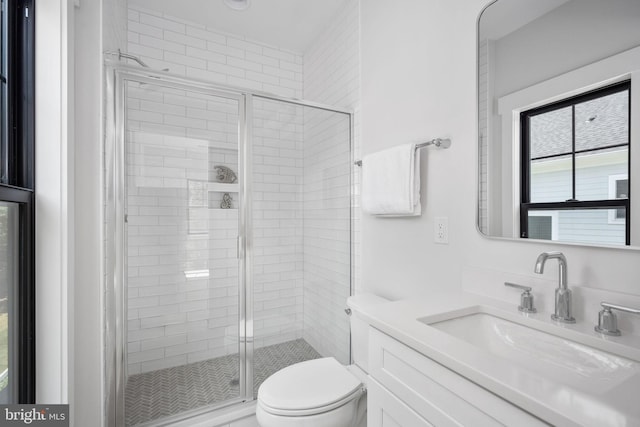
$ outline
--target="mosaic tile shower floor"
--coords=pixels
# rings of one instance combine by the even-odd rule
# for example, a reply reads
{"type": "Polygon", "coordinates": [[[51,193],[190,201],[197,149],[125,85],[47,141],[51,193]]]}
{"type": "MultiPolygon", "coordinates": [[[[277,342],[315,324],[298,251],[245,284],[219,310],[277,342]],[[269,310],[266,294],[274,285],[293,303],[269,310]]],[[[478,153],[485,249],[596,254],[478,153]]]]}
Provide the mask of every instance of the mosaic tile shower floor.
{"type": "MultiPolygon", "coordinates": [[[[129,376],[125,393],[125,425],[130,426],[173,415],[189,410],[221,402],[238,396],[239,391],[238,380],[238,355],[236,354],[185,365],[129,376]]],[[[321,355],[303,339],[299,339],[260,348],[255,351],[254,374],[254,396],[264,380],[277,371],[292,364],[321,357],[321,355]]]]}

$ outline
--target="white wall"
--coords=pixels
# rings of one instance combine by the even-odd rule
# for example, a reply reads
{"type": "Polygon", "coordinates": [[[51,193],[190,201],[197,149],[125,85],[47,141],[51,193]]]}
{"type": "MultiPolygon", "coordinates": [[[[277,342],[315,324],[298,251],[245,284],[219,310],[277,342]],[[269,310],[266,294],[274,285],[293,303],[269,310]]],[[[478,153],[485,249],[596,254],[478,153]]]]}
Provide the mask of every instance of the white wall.
{"type": "Polygon", "coordinates": [[[432,288],[457,286],[462,252],[468,243],[468,235],[475,231],[475,56],[475,20],[480,2],[458,2],[454,5],[444,1],[405,1],[400,8],[389,2],[374,0],[361,2],[362,118],[362,150],[365,154],[407,142],[417,142],[439,137],[451,137],[453,145],[449,150],[422,149],[422,216],[415,218],[377,218],[364,214],[362,219],[363,287],[389,297],[402,297],[427,292],[432,288]],[[433,220],[434,216],[447,216],[449,220],[449,245],[433,244],[433,220]]]}
{"type": "Polygon", "coordinates": [[[72,423],[78,426],[93,424],[98,426],[96,414],[104,414],[103,345],[104,341],[102,309],[103,305],[101,289],[101,199],[100,174],[94,172],[101,170],[100,153],[103,127],[101,117],[103,93],[102,86],[102,65],[101,2],[81,2],[81,7],[75,9],[75,79],[71,80],[75,87],[75,115],[74,119],[76,144],[74,153],[75,175],[74,185],[75,201],[73,212],[75,231],[75,288],[72,309],[74,316],[70,321],[74,328],[74,343],[70,350],[73,358],[73,368],[71,372],[73,383],[73,391],[71,403],[72,423]]]}
{"type": "Polygon", "coordinates": [[[594,0],[573,0],[502,38],[495,41],[495,85],[493,95],[497,98],[581,67],[640,45],[640,33],[637,28],[640,17],[640,9],[636,0],[617,0],[611,3],[594,0]]]}
{"type": "MultiPolygon", "coordinates": [[[[74,239],[68,248],[69,256],[73,258],[73,280],[68,281],[70,303],[67,315],[70,327],[68,376],[71,425],[103,425],[105,420],[104,367],[103,351],[104,337],[101,278],[101,178],[95,171],[100,170],[102,133],[103,65],[102,49],[116,50],[125,46],[126,34],[124,30],[126,23],[125,0],[118,0],[113,2],[81,1],[73,8],[73,2],[64,2],[69,9],[70,18],[65,24],[72,40],[73,58],[68,79],[74,99],[59,109],[64,112],[67,107],[73,133],[69,133],[67,144],[73,148],[67,167],[73,178],[68,197],[72,204],[66,213],[68,221],[73,223],[74,239]]],[[[47,354],[42,360],[52,361],[51,354],[47,354]]],[[[50,34],[51,39],[55,41],[56,35],[50,34]]]]}
{"type": "MultiPolygon", "coordinates": [[[[476,20],[486,0],[466,0],[461,2],[408,0],[401,7],[383,0],[361,1],[362,95],[362,147],[365,154],[400,143],[439,137],[452,137],[452,147],[447,150],[426,149],[422,167],[424,208],[422,217],[407,219],[379,219],[364,215],[363,220],[363,282],[366,289],[396,298],[427,292],[433,289],[459,287],[464,269],[475,266],[493,270],[531,275],[536,256],[544,250],[562,250],[568,258],[569,283],[639,294],[637,279],[640,275],[637,252],[632,251],[485,239],[476,230],[477,137],[476,130],[476,20]],[[449,245],[433,244],[433,220],[435,216],[449,216],[449,245]]],[[[544,277],[555,281],[557,269],[547,268],[544,277]]]]}

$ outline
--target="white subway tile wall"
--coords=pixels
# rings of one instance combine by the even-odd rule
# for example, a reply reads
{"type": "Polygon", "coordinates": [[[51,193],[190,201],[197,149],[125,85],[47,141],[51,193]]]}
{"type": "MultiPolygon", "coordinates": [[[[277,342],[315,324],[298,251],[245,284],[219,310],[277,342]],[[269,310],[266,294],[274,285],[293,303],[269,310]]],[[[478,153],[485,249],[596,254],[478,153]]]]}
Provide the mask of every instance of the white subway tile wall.
{"type": "Polygon", "coordinates": [[[489,158],[488,147],[488,140],[490,137],[488,122],[488,116],[491,110],[490,102],[490,98],[488,94],[490,82],[488,59],[490,49],[489,42],[483,40],[480,44],[478,58],[479,63],[478,82],[479,86],[478,93],[478,100],[479,104],[478,115],[478,124],[480,140],[479,165],[479,171],[480,177],[478,201],[479,199],[478,220],[478,226],[480,231],[487,234],[489,233],[488,177],[488,162],[489,158]]]}
{"type": "Polygon", "coordinates": [[[303,261],[304,243],[302,230],[303,224],[302,195],[303,165],[303,108],[292,104],[258,98],[254,98],[253,118],[252,171],[253,186],[252,205],[253,228],[254,322],[254,342],[257,348],[303,337],[303,261]]]}
{"type": "Polygon", "coordinates": [[[106,2],[102,2],[102,10],[104,27],[102,31],[102,40],[104,51],[116,51],[119,49],[126,50],[127,43],[126,39],[127,31],[127,12],[128,14],[127,0],[114,0],[106,2]]]}
{"type": "MultiPolygon", "coordinates": [[[[350,291],[350,279],[359,290],[360,228],[360,169],[353,167],[348,139],[350,130],[347,116],[317,110],[305,109],[304,160],[304,339],[324,356],[334,356],[342,363],[349,364],[349,319],[344,311],[350,291]],[[349,204],[353,206],[354,218],[350,225],[349,204]],[[350,189],[349,174],[352,174],[353,185],[350,189]]],[[[359,14],[358,1],[353,0],[333,19],[332,24],[304,54],[304,94],[306,99],[353,110],[355,114],[353,158],[360,158],[360,141],[358,129],[360,90],[359,61],[359,14]]]]}
{"type": "Polygon", "coordinates": [[[153,11],[129,5],[128,53],[138,55],[151,67],[158,70],[167,69],[172,73],[199,79],[278,94],[282,96],[302,98],[303,92],[303,73],[302,56],[296,53],[244,39],[240,36],[220,32],[215,29],[153,11]]]}
{"type": "MultiPolygon", "coordinates": [[[[219,209],[223,191],[208,191],[213,165],[225,165],[237,171],[237,105],[218,98],[144,85],[128,89],[128,260],[129,264],[128,315],[128,375],[145,372],[237,352],[238,276],[236,248],[238,210],[219,209]]],[[[350,190],[349,122],[344,115],[255,98],[253,111],[252,204],[254,247],[254,312],[255,346],[260,347],[303,337],[323,355],[336,355],[343,363],[349,363],[349,323],[343,311],[351,277],[357,275],[355,266],[349,271],[352,250],[359,257],[357,246],[349,247],[349,203],[359,207],[358,190],[350,190]]],[[[128,49],[155,69],[169,69],[172,73],[285,96],[308,99],[358,110],[359,90],[358,57],[358,6],[353,0],[304,56],[219,31],[144,9],[129,7],[128,49]]],[[[237,208],[237,192],[229,191],[237,208]]],[[[358,226],[352,232],[359,238],[358,226]]]]}

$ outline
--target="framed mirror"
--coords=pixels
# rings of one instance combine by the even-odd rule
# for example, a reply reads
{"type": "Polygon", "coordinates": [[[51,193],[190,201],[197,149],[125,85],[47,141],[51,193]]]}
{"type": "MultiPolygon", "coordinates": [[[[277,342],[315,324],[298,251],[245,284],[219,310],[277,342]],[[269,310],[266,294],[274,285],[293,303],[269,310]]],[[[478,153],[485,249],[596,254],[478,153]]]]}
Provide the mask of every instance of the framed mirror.
{"type": "Polygon", "coordinates": [[[640,249],[640,101],[640,0],[495,0],[484,9],[478,20],[478,202],[477,227],[480,232],[489,237],[640,249]]]}

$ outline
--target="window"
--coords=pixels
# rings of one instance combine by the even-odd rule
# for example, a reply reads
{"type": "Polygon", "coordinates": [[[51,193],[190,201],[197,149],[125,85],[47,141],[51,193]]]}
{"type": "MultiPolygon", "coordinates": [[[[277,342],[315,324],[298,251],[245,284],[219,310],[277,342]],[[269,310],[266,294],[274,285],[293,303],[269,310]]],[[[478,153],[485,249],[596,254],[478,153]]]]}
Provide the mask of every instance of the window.
{"type": "Polygon", "coordinates": [[[629,245],[630,234],[629,195],[628,189],[630,128],[630,81],[623,82],[521,113],[521,141],[522,145],[520,223],[521,237],[580,242],[585,243],[629,245]],[[557,214],[557,229],[551,231],[543,227],[543,221],[539,216],[551,216],[557,214]],[[619,177],[612,181],[609,177],[619,177]]]}
{"type": "Polygon", "coordinates": [[[34,0],[1,0],[2,4],[0,22],[0,212],[0,403],[35,403],[35,347],[34,208],[34,0]]]}

